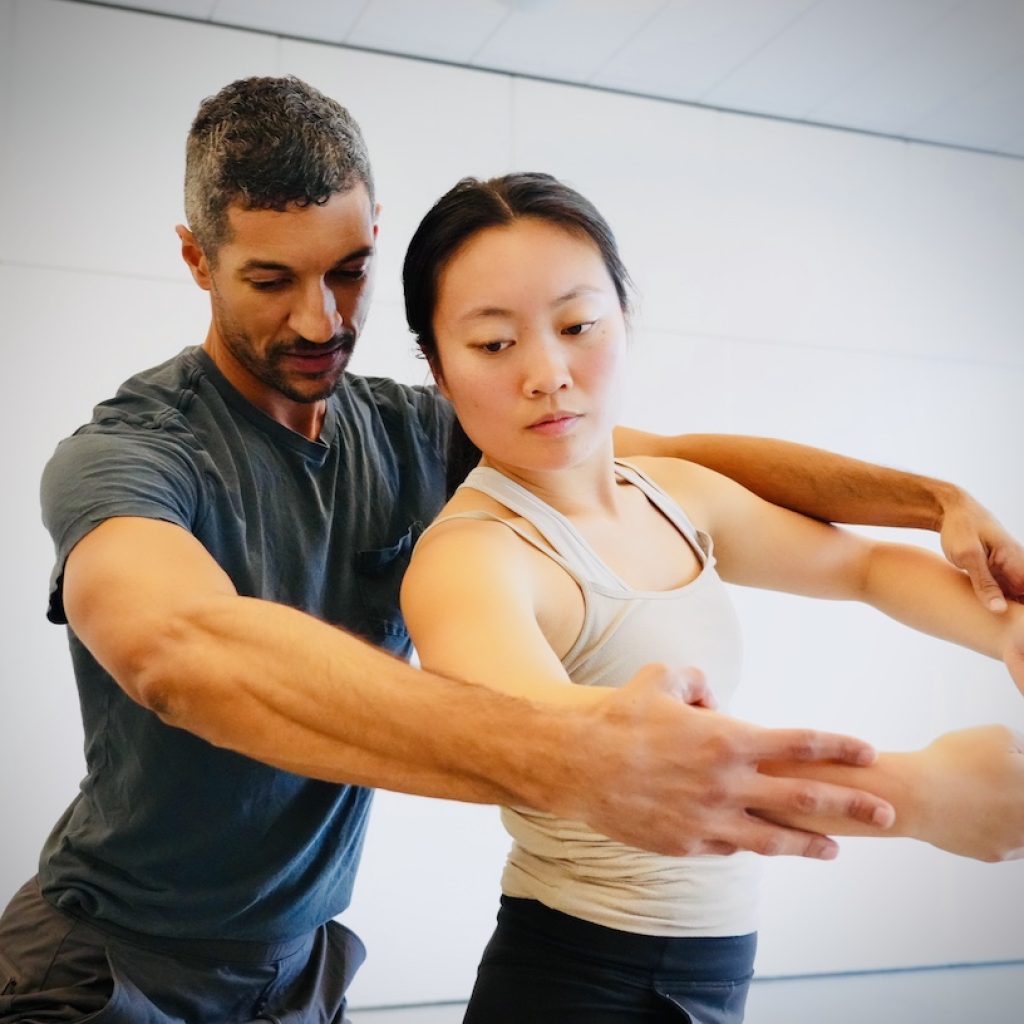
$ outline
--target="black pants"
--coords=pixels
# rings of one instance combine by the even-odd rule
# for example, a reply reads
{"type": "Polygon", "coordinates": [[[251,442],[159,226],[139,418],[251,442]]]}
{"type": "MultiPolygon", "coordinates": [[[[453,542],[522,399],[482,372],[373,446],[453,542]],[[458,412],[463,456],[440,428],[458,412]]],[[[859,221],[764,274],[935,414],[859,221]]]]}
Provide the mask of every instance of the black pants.
{"type": "Polygon", "coordinates": [[[34,1024],[87,1021],[91,1024],[229,1024],[267,1021],[279,1024],[343,1024],[346,988],[365,955],[362,944],[354,934],[332,920],[302,938],[270,946],[249,942],[172,940],[123,932],[112,933],[57,910],[42,896],[34,879],[20,889],[0,920],[0,1024],[34,1024]]]}
{"type": "Polygon", "coordinates": [[[633,934],[593,924],[547,908],[536,901],[503,897],[495,931],[484,953],[463,1024],[682,1024],[738,1024],[742,1020],[756,946],[756,935],[704,938],[671,938],[633,934]]]}

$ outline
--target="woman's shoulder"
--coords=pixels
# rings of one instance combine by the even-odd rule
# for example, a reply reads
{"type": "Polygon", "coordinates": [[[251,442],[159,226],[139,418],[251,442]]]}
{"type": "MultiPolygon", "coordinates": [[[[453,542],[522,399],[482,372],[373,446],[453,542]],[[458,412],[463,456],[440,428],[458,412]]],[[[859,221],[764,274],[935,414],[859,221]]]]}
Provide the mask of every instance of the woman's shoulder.
{"type": "Polygon", "coordinates": [[[672,498],[699,528],[708,529],[713,518],[713,512],[723,498],[723,488],[729,488],[730,482],[720,474],[697,463],[673,457],[661,456],[632,456],[619,461],[634,467],[672,498]]]}
{"type": "Polygon", "coordinates": [[[513,531],[506,528],[506,523],[522,528],[525,522],[521,517],[489,495],[464,485],[455,492],[423,534],[417,546],[417,550],[429,546],[450,551],[467,548],[479,554],[508,546],[515,538],[513,531]]]}
{"type": "Polygon", "coordinates": [[[642,456],[638,455],[618,460],[638,470],[661,488],[674,496],[678,493],[686,497],[698,495],[706,488],[713,486],[718,474],[694,462],[667,456],[642,456]]]}

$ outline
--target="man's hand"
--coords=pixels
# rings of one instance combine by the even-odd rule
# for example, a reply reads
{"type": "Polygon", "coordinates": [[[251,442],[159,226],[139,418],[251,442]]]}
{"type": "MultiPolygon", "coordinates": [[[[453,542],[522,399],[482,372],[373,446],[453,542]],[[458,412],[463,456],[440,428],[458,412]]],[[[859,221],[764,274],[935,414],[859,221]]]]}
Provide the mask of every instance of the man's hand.
{"type": "Polygon", "coordinates": [[[1009,610],[1014,621],[1011,622],[1003,652],[1003,660],[1011,676],[1021,693],[1024,694],[1024,609],[1015,606],[1009,610]]]}
{"type": "Polygon", "coordinates": [[[1005,612],[1008,600],[1024,601],[1024,549],[983,506],[965,492],[955,489],[952,497],[944,502],[940,534],[943,552],[951,563],[968,574],[979,600],[994,612],[1005,612]]]}
{"type": "Polygon", "coordinates": [[[628,684],[588,710],[582,742],[587,775],[580,780],[582,805],[570,812],[603,833],[624,842],[671,855],[724,854],[746,849],[765,855],[793,855],[832,859],[839,848],[829,837],[776,824],[763,819],[797,813],[849,818],[882,830],[890,826],[895,812],[886,801],[860,790],[810,780],[768,777],[757,772],[760,760],[799,762],[833,761],[853,765],[869,765],[877,755],[869,745],[857,739],[803,729],[767,730],[691,705],[696,695],[693,672],[654,665],[643,668],[628,684]]]}
{"type": "Polygon", "coordinates": [[[914,836],[952,853],[988,862],[1024,858],[1024,736],[1006,727],[992,725],[965,729],[943,735],[922,751],[908,756],[917,759],[921,792],[935,795],[930,807],[913,829],[914,836]]]}

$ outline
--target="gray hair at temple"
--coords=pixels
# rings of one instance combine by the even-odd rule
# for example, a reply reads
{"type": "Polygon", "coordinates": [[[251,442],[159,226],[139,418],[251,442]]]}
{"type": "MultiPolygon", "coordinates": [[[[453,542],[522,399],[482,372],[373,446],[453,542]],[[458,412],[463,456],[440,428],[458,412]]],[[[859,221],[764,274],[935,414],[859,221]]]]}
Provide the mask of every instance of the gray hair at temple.
{"type": "Polygon", "coordinates": [[[234,201],[247,209],[285,210],[289,205],[324,205],[334,194],[343,193],[362,182],[373,204],[374,190],[368,154],[359,126],[343,106],[296,77],[254,77],[235,81],[202,102],[189,132],[186,149],[185,210],[189,227],[210,263],[215,266],[218,248],[229,239],[227,209],[234,201]]]}

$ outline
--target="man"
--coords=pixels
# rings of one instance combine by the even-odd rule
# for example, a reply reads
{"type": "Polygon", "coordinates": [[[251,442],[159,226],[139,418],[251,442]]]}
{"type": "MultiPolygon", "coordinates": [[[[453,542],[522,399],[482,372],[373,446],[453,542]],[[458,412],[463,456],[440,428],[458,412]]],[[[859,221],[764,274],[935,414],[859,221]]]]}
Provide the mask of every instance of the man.
{"type": "MultiPolygon", "coordinates": [[[[413,542],[441,504],[450,411],[433,390],[343,374],[366,315],[373,280],[377,211],[367,155],[357,126],[340,106],[295,79],[250,79],[230,85],[202,105],[188,139],[182,254],[196,282],[211,295],[212,323],[204,343],[131,380],[57,451],[43,479],[44,517],[57,547],[49,617],[67,623],[86,732],[87,779],[42,851],[40,874],[16,895],[0,925],[0,1021],[103,1019],[141,1021],[340,1020],[346,987],[363,954],[357,938],[331,919],[348,904],[373,786],[462,800],[522,804],[580,819],[614,837],[669,854],[755,851],[829,858],[836,848],[827,837],[772,825],[771,815],[801,810],[887,826],[892,808],[856,790],[757,774],[759,760],[869,762],[873,752],[859,741],[802,730],[762,730],[692,706],[705,696],[698,674],[653,666],[600,703],[541,706],[406,667],[409,644],[397,608],[398,585],[413,542]]],[[[1002,602],[989,562],[1013,593],[1024,585],[1024,554],[980,507],[951,486],[769,442],[652,437],[623,430],[622,451],[669,452],[709,462],[765,492],[755,465],[777,488],[767,495],[818,515],[937,527],[989,602],[1002,602]]]]}

